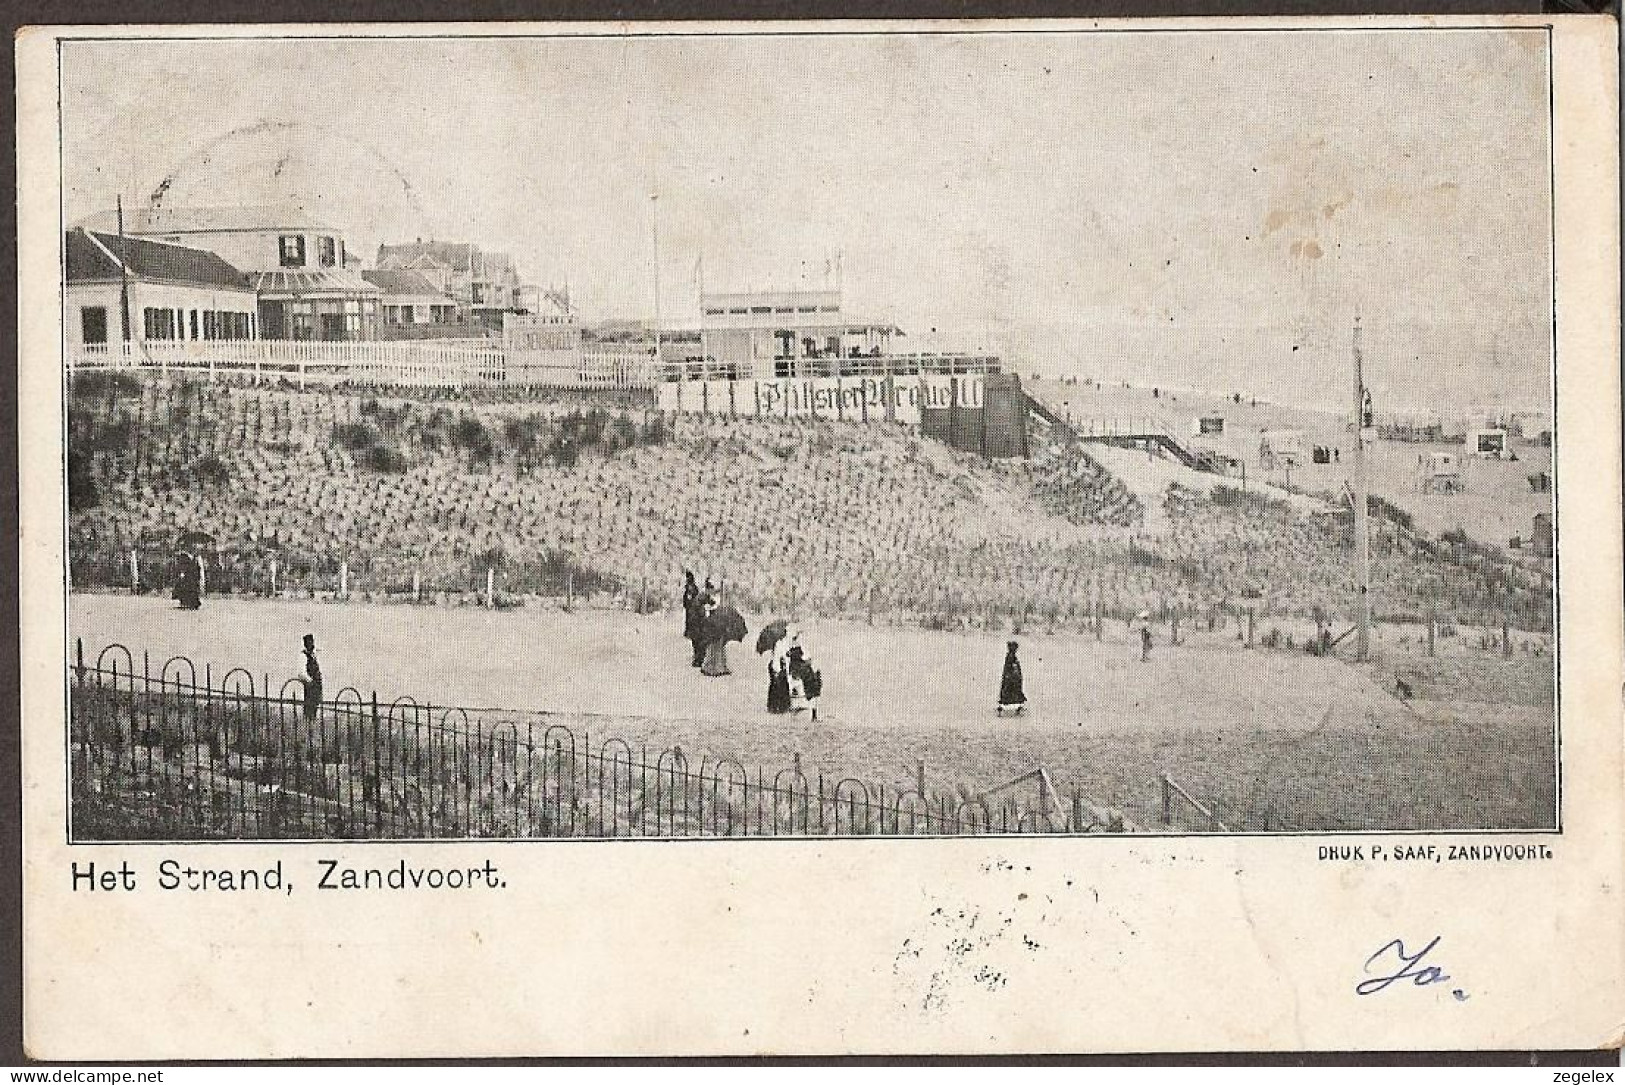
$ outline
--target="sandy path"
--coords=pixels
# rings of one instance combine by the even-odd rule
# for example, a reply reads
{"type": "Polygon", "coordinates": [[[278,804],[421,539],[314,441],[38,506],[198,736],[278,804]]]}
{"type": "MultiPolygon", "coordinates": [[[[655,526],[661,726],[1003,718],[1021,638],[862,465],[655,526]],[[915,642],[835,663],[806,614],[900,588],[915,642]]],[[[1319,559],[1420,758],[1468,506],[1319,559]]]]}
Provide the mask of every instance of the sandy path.
{"type": "MultiPolygon", "coordinates": [[[[88,658],[113,640],[150,653],[154,668],[177,653],[222,673],[235,665],[270,676],[273,688],[301,673],[300,638],[315,632],[330,690],[349,685],[388,701],[405,694],[432,703],[712,721],[767,721],[765,663],[746,646],[731,646],[732,676],[708,680],[690,668],[676,613],[641,616],[622,611],[562,612],[533,608],[505,611],[211,598],[200,613],[181,612],[166,598],[81,594],[71,597],[70,630],[84,639],[88,658]]],[[[1021,637],[1031,728],[1082,729],[1086,733],[1253,728],[1291,730],[1316,726],[1331,708],[1335,718],[1395,715],[1401,709],[1354,667],[1297,653],[1242,650],[1222,635],[1198,636],[1178,649],[1160,642],[1145,665],[1120,625],[1110,627],[1105,642],[1075,633],[1021,637]]],[[[824,716],[845,728],[989,727],[1006,636],[810,622],[804,638],[825,677],[824,716]]],[[[747,614],[754,631],[763,618],[747,614]]]]}

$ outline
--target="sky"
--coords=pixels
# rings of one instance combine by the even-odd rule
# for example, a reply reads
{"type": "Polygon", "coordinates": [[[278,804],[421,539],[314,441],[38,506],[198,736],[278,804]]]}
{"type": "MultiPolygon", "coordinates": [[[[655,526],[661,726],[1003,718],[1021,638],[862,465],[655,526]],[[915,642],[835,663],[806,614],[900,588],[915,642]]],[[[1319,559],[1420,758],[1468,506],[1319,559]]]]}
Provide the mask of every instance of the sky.
{"type": "Polygon", "coordinates": [[[1026,370],[1223,387],[1309,400],[1343,386],[1353,314],[1360,313],[1373,385],[1400,407],[1442,407],[1441,400],[1543,407],[1549,398],[1551,313],[1547,50],[1539,31],[1110,34],[810,35],[659,38],[68,43],[63,50],[64,205],[68,221],[110,207],[116,194],[139,207],[163,184],[165,206],[301,201],[349,233],[352,248],[371,256],[379,240],[469,240],[513,254],[528,281],[568,286],[585,319],[654,314],[658,230],[660,311],[666,324],[696,324],[698,282],[713,290],[823,285],[838,256],[845,308],[857,318],[895,320],[919,346],[999,349],[1026,370]]]}

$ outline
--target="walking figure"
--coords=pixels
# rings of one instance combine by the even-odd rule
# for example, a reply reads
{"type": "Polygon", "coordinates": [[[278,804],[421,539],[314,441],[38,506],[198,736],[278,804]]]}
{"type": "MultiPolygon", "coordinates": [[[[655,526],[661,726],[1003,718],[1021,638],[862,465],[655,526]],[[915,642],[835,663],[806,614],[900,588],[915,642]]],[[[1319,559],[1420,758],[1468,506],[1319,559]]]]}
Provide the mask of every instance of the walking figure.
{"type": "Polygon", "coordinates": [[[173,597],[177,599],[182,609],[195,610],[200,609],[202,590],[202,562],[188,551],[181,551],[178,561],[173,597]]]}
{"type": "Polygon", "coordinates": [[[1150,613],[1142,611],[1139,616],[1139,629],[1141,649],[1140,659],[1142,663],[1148,661],[1152,646],[1152,636],[1150,628],[1150,613]]]}
{"type": "Polygon", "coordinates": [[[1020,716],[1024,713],[1026,701],[1021,665],[1017,657],[1018,642],[1009,640],[1002,672],[996,714],[1002,717],[1007,714],[1020,716]]]}
{"type": "Polygon", "coordinates": [[[303,652],[305,659],[306,677],[302,679],[304,686],[304,717],[307,722],[314,722],[317,718],[322,700],[323,688],[323,678],[317,655],[314,635],[306,633],[303,638],[303,652]]]}
{"type": "Polygon", "coordinates": [[[685,616],[684,635],[691,643],[691,665],[695,668],[699,668],[703,665],[706,643],[706,624],[707,604],[713,600],[711,596],[697,591],[693,597],[689,599],[685,587],[685,616]]]}
{"type": "Polygon", "coordinates": [[[686,613],[700,594],[700,590],[695,581],[692,571],[684,571],[684,583],[682,595],[682,605],[685,611],[685,637],[687,634],[688,627],[686,613]]]}

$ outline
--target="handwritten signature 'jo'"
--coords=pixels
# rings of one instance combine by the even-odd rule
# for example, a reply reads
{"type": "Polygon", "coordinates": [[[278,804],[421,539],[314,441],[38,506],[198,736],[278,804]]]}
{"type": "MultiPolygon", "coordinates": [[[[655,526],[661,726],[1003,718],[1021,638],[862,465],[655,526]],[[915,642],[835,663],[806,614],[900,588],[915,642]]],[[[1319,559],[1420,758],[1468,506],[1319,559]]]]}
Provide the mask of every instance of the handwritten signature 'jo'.
{"type": "MultiPolygon", "coordinates": [[[[1364,970],[1369,974],[1381,959],[1388,958],[1379,968],[1381,974],[1365,980],[1356,985],[1355,990],[1358,995],[1373,995],[1402,980],[1410,980],[1414,986],[1424,986],[1448,981],[1450,977],[1440,966],[1423,964],[1423,960],[1440,942],[1442,936],[1435,936],[1429,943],[1413,954],[1407,952],[1404,942],[1398,938],[1390,941],[1367,959],[1364,970]],[[1401,964],[1397,971],[1393,968],[1395,956],[1401,964]]],[[[1459,1001],[1466,997],[1459,988],[1452,992],[1459,1001]]]]}

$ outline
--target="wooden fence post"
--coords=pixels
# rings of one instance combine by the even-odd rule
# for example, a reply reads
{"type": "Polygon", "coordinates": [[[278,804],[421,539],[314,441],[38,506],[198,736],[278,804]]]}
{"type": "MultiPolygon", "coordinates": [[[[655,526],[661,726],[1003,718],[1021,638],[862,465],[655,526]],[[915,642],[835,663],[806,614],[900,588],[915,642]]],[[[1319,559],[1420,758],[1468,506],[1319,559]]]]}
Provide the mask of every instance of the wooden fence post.
{"type": "Polygon", "coordinates": [[[414,569],[412,577],[412,588],[413,598],[415,603],[421,603],[421,581],[420,570],[414,569]]]}
{"type": "Polygon", "coordinates": [[[488,568],[487,572],[486,591],[486,603],[487,609],[494,609],[494,568],[488,568]]]}
{"type": "Polygon", "coordinates": [[[270,562],[269,593],[271,598],[277,597],[277,584],[278,564],[274,557],[270,562]]]}
{"type": "Polygon", "coordinates": [[[565,611],[568,612],[573,608],[573,568],[566,569],[566,588],[565,611]]]}
{"type": "Polygon", "coordinates": [[[1509,620],[1503,617],[1501,633],[1503,658],[1507,659],[1511,659],[1513,654],[1510,636],[1510,627],[1509,620]]]}
{"type": "Polygon", "coordinates": [[[1249,606],[1247,613],[1247,627],[1246,646],[1249,647],[1253,646],[1254,636],[1255,608],[1249,606]]]}
{"type": "Polygon", "coordinates": [[[140,592],[140,579],[139,562],[136,549],[132,548],[129,554],[129,564],[131,588],[132,592],[140,592]]]}
{"type": "Polygon", "coordinates": [[[348,568],[347,561],[341,561],[339,585],[339,598],[342,600],[348,598],[348,568]]]}
{"type": "Polygon", "coordinates": [[[1435,654],[1436,620],[1436,615],[1434,609],[1430,606],[1428,611],[1427,620],[1427,655],[1432,658],[1435,654]]]}
{"type": "Polygon", "coordinates": [[[1165,772],[1161,776],[1162,804],[1162,824],[1166,827],[1171,826],[1172,797],[1171,793],[1170,780],[1165,772]]]}

